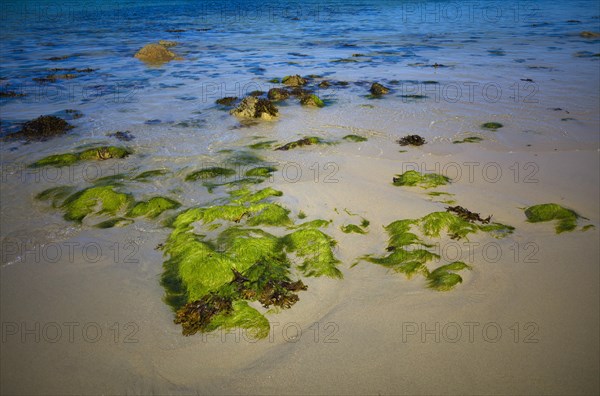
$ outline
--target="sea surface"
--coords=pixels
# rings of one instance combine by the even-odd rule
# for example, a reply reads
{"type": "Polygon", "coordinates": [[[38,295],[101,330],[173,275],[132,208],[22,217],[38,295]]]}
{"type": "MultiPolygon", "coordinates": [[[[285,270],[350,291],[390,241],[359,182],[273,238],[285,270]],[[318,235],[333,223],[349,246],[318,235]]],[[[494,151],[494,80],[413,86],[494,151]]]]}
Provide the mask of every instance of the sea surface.
{"type": "Polygon", "coordinates": [[[598,391],[598,260],[600,113],[600,37],[582,37],[581,32],[600,32],[600,4],[596,1],[278,1],[3,1],[0,6],[0,93],[15,92],[18,97],[0,97],[0,137],[5,138],[39,115],[58,115],[75,126],[67,135],[44,142],[25,143],[8,139],[0,141],[1,189],[0,227],[1,239],[2,394],[162,394],[445,393],[594,393],[598,391]],[[255,152],[279,167],[270,184],[284,192],[281,202],[294,213],[330,219],[345,280],[312,279],[296,307],[268,318],[281,326],[269,341],[255,343],[225,335],[183,337],[164,301],[159,279],[164,258],[157,248],[170,233],[158,222],[139,220],[127,227],[99,230],[89,220],[80,225],[65,221],[60,210],[34,198],[41,190],[62,185],[84,188],[101,177],[164,169],[171,175],[133,186],[136,197],[164,195],[180,200],[184,208],[216,202],[228,193],[183,181],[188,172],[212,165],[231,166],[232,153],[255,152]],[[435,296],[421,284],[367,263],[350,268],[359,256],[384,250],[387,237],[381,227],[397,219],[421,216],[444,206],[424,194],[404,191],[390,185],[392,177],[409,167],[438,172],[459,180],[449,188],[462,205],[518,227],[514,238],[500,244],[505,254],[498,265],[481,265],[451,294],[435,296]],[[327,88],[314,88],[326,107],[306,108],[293,99],[278,104],[280,116],[274,121],[247,122],[231,115],[215,100],[282,86],[272,80],[295,74],[333,83],[327,88]],[[400,342],[403,318],[419,324],[426,320],[498,322],[504,330],[504,344],[481,343],[438,344],[400,342]],[[596,229],[556,237],[550,224],[525,224],[522,208],[547,201],[560,203],[581,213],[596,229]],[[40,158],[98,144],[126,146],[135,153],[122,161],[112,160],[57,169],[32,169],[27,166],[40,158]],[[140,48],[159,39],[178,42],[172,49],[182,59],[150,66],[133,57],[140,48]],[[289,151],[249,150],[248,145],[269,139],[281,144],[312,135],[335,144],[289,151]],[[538,243],[540,260],[553,270],[523,265],[507,256],[514,242],[525,256],[530,241],[538,243]],[[515,321],[523,332],[527,323],[539,324],[541,342],[529,348],[512,341],[515,321]],[[371,232],[365,237],[343,234],[338,226],[353,219],[349,211],[371,220],[371,232]],[[395,140],[410,134],[421,134],[428,143],[420,148],[400,147],[395,140]],[[368,95],[373,81],[392,89],[380,99],[368,95]],[[292,322],[305,334],[294,338],[278,330],[292,322]],[[125,130],[136,138],[123,143],[108,134],[125,130]],[[363,144],[342,141],[348,133],[367,137],[363,144]],[[466,352],[471,372],[456,372],[466,352]],[[479,143],[452,144],[457,140],[475,136],[484,139],[479,143]],[[581,265],[580,279],[560,269],[581,265]],[[57,73],[74,75],[48,82],[38,80],[57,73]],[[423,372],[439,354],[437,373],[423,372]],[[485,122],[500,122],[501,130],[482,129],[485,122]],[[560,274],[562,285],[551,274],[560,274]]]}

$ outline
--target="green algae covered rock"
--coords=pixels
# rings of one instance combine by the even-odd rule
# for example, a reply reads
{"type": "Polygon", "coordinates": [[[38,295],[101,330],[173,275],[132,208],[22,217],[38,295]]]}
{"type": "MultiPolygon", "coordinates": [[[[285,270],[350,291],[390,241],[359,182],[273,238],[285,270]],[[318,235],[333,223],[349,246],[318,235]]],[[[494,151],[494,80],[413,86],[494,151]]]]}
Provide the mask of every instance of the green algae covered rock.
{"type": "Polygon", "coordinates": [[[325,105],[323,101],[316,95],[312,94],[311,94],[303,96],[300,100],[300,103],[305,106],[319,107],[324,107],[325,105]]]}
{"type": "Polygon", "coordinates": [[[219,177],[229,177],[235,175],[236,172],[232,169],[220,167],[211,167],[205,168],[188,174],[185,178],[186,181],[195,181],[202,180],[211,179],[219,177]]]}
{"type": "Polygon", "coordinates": [[[131,151],[125,148],[112,146],[101,146],[103,147],[92,148],[76,153],[57,154],[48,156],[30,165],[32,168],[48,166],[60,167],[72,165],[80,161],[95,160],[105,160],[115,158],[119,159],[124,158],[131,154],[131,151]]]}
{"type": "Polygon", "coordinates": [[[282,78],[281,82],[286,85],[296,87],[304,85],[307,83],[307,80],[298,75],[292,75],[290,76],[286,76],[282,78]]]}
{"type": "Polygon", "coordinates": [[[553,203],[548,203],[531,206],[525,209],[525,213],[528,222],[534,223],[541,222],[556,221],[555,229],[557,234],[567,231],[573,231],[577,226],[577,221],[581,216],[574,211],[553,203]]]}
{"type": "Polygon", "coordinates": [[[288,150],[306,146],[311,145],[321,144],[324,143],[320,138],[312,136],[308,137],[306,137],[286,144],[275,149],[275,150],[286,151],[288,150]]]}

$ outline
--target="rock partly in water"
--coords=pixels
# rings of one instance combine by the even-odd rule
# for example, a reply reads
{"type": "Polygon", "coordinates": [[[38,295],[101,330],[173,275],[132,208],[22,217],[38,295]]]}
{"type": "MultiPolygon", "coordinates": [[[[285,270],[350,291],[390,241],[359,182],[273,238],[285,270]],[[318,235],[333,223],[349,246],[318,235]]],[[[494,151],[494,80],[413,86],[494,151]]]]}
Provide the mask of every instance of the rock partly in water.
{"type": "Polygon", "coordinates": [[[373,83],[370,89],[371,94],[379,96],[380,95],[388,94],[389,93],[389,89],[382,85],[378,83],[373,83]]]}
{"type": "Polygon", "coordinates": [[[136,136],[132,135],[130,131],[118,131],[116,132],[107,134],[108,137],[113,137],[121,141],[128,141],[126,142],[133,140],[136,136]]]}
{"type": "Polygon", "coordinates": [[[179,59],[175,53],[169,50],[166,46],[160,44],[156,44],[152,43],[145,46],[136,53],[134,57],[144,62],[152,64],[160,64],[168,62],[177,59],[179,59]]]}
{"type": "Polygon", "coordinates": [[[412,145],[415,146],[420,146],[426,143],[425,139],[422,137],[418,135],[408,135],[396,141],[402,146],[412,145]]]}
{"type": "Polygon", "coordinates": [[[267,95],[270,100],[275,101],[280,101],[289,98],[290,94],[286,89],[282,88],[273,88],[269,90],[267,95]]]}
{"type": "Polygon", "coordinates": [[[55,116],[44,115],[25,123],[19,131],[9,137],[19,139],[23,138],[29,141],[42,141],[65,134],[66,132],[74,127],[64,120],[55,116]]]}
{"type": "Polygon", "coordinates": [[[307,80],[298,75],[294,75],[292,76],[287,76],[282,79],[282,83],[289,86],[301,86],[306,84],[307,80]]]}
{"type": "Polygon", "coordinates": [[[173,47],[178,45],[178,43],[174,41],[164,40],[159,40],[158,44],[159,44],[167,48],[173,47]]]}
{"type": "Polygon", "coordinates": [[[319,107],[324,107],[325,105],[323,101],[317,96],[313,94],[309,94],[311,95],[306,95],[302,97],[300,101],[302,105],[308,106],[319,107]]]}
{"type": "Polygon", "coordinates": [[[225,106],[233,106],[238,99],[238,97],[222,97],[224,98],[217,99],[216,102],[217,104],[225,106]]]}
{"type": "Polygon", "coordinates": [[[598,38],[600,37],[600,33],[599,32],[585,31],[584,31],[579,34],[579,35],[584,38],[598,38]]]}
{"type": "Polygon", "coordinates": [[[269,99],[260,99],[252,96],[248,96],[242,100],[242,102],[234,109],[230,111],[230,114],[244,118],[259,118],[267,120],[270,120],[278,116],[278,110],[269,99]]]}

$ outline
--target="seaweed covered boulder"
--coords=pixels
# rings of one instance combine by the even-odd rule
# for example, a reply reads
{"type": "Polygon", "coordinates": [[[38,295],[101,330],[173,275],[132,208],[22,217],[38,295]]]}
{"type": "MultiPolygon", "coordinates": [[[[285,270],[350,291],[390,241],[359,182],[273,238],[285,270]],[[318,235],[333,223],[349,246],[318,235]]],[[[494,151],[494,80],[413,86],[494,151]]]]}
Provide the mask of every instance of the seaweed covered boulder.
{"type": "Polygon", "coordinates": [[[139,50],[134,56],[135,58],[139,59],[144,62],[151,64],[160,64],[168,62],[173,60],[180,59],[175,53],[171,51],[164,45],[153,43],[152,44],[148,44],[139,50]]]}
{"type": "Polygon", "coordinates": [[[234,109],[230,111],[230,114],[243,118],[258,118],[266,120],[271,120],[278,116],[278,110],[272,102],[268,99],[257,98],[253,96],[248,96],[242,100],[240,104],[234,109]]]}
{"type": "Polygon", "coordinates": [[[56,154],[45,157],[30,165],[33,168],[48,166],[60,167],[72,165],[80,161],[96,160],[101,161],[111,159],[119,159],[124,158],[131,154],[131,151],[123,147],[107,146],[102,146],[100,147],[87,149],[81,152],[73,153],[56,154]]]}
{"type": "Polygon", "coordinates": [[[286,99],[289,98],[290,94],[286,89],[282,88],[271,88],[268,92],[267,96],[269,97],[267,98],[273,101],[281,101],[286,99]]]}
{"type": "Polygon", "coordinates": [[[376,82],[374,83],[373,83],[370,89],[371,94],[375,96],[379,96],[387,94],[391,91],[390,90],[381,84],[376,82]]]}
{"type": "Polygon", "coordinates": [[[23,124],[21,130],[9,136],[12,139],[24,139],[28,141],[44,141],[54,137],[64,135],[66,132],[74,127],[61,118],[49,115],[44,115],[23,124]]]}
{"type": "Polygon", "coordinates": [[[580,33],[580,37],[587,38],[600,38],[600,33],[598,32],[587,31],[583,31],[580,33]]]}
{"type": "Polygon", "coordinates": [[[286,76],[282,79],[282,83],[289,86],[296,87],[305,85],[307,82],[307,80],[303,78],[299,75],[293,75],[291,76],[286,76]]]}
{"type": "Polygon", "coordinates": [[[300,103],[305,106],[320,107],[318,108],[326,106],[325,105],[323,101],[316,95],[312,94],[308,95],[306,95],[301,98],[300,103]]]}

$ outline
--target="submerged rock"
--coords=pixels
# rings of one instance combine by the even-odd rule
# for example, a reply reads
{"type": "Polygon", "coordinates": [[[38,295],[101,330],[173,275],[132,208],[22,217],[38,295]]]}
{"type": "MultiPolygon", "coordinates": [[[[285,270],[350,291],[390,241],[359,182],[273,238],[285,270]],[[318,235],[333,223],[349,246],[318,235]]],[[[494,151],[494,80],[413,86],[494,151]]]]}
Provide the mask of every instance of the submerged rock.
{"type": "Polygon", "coordinates": [[[178,43],[174,41],[164,40],[159,40],[158,44],[159,44],[167,48],[173,47],[178,45],[178,43]]]}
{"type": "Polygon", "coordinates": [[[217,104],[225,106],[233,106],[238,99],[238,97],[222,97],[224,98],[217,99],[216,102],[217,104]]]}
{"type": "Polygon", "coordinates": [[[382,85],[376,82],[377,83],[373,83],[370,89],[370,92],[374,95],[382,95],[387,94],[389,93],[389,89],[382,85]]]}
{"type": "Polygon", "coordinates": [[[282,79],[282,83],[289,86],[301,86],[306,84],[307,80],[298,75],[294,75],[292,76],[287,76],[282,79]]]}
{"type": "Polygon", "coordinates": [[[118,131],[116,132],[107,134],[108,137],[113,137],[121,141],[130,141],[132,140],[136,137],[129,132],[131,131],[118,131]]]}
{"type": "Polygon", "coordinates": [[[47,116],[41,116],[31,121],[26,122],[22,127],[20,131],[10,136],[10,138],[24,138],[29,141],[43,141],[57,136],[64,135],[66,132],[75,127],[59,117],[46,115],[47,116]]]}
{"type": "Polygon", "coordinates": [[[252,96],[248,96],[242,100],[242,102],[234,109],[230,111],[230,114],[244,118],[259,118],[267,120],[270,120],[278,116],[278,110],[269,99],[260,99],[252,96]]]}
{"type": "Polygon", "coordinates": [[[312,136],[310,137],[306,137],[302,139],[296,141],[290,142],[282,146],[275,149],[276,150],[282,151],[286,151],[292,149],[305,146],[319,144],[323,143],[321,139],[317,137],[312,136]]]}
{"type": "Polygon", "coordinates": [[[600,33],[599,32],[585,31],[584,31],[579,34],[579,35],[584,38],[596,38],[600,37],[600,33]]]}
{"type": "Polygon", "coordinates": [[[269,100],[276,101],[280,101],[289,98],[290,94],[286,89],[282,88],[273,88],[269,90],[267,95],[269,100]]]}
{"type": "Polygon", "coordinates": [[[135,58],[139,59],[144,62],[148,63],[152,63],[159,64],[168,62],[172,60],[179,59],[175,53],[169,50],[166,46],[159,44],[151,43],[153,44],[148,44],[138,51],[134,56],[135,58]]]}

